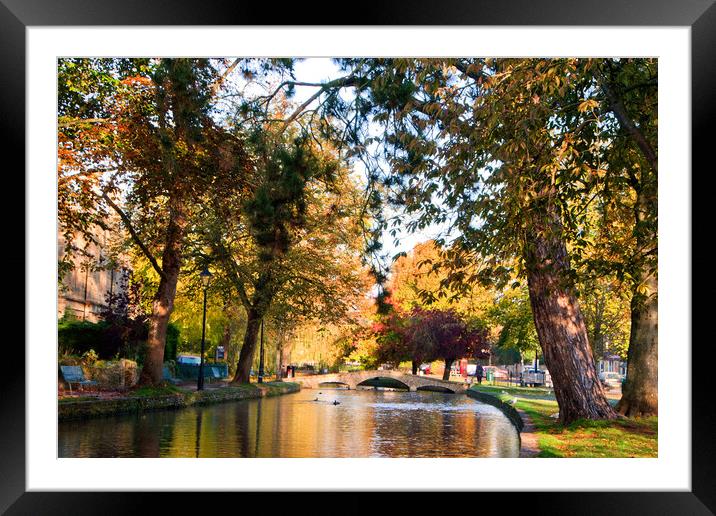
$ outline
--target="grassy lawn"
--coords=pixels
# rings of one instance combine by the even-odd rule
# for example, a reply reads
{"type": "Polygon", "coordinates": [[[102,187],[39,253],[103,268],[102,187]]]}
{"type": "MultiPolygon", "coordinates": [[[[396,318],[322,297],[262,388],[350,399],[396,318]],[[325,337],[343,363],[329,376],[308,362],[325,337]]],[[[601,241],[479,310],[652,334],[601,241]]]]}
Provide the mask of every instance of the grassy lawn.
{"type": "Polygon", "coordinates": [[[540,450],[539,457],[558,457],[597,458],[658,457],[658,440],[657,436],[658,418],[623,419],[611,421],[580,420],[563,427],[552,416],[559,410],[553,394],[549,389],[481,385],[471,387],[477,390],[494,395],[503,401],[509,402],[516,398],[515,407],[524,411],[530,416],[535,426],[540,450]]]}
{"type": "Polygon", "coordinates": [[[163,396],[187,392],[187,391],[176,386],[167,384],[154,387],[148,386],[140,387],[131,391],[128,396],[137,397],[152,397],[163,396]]]}

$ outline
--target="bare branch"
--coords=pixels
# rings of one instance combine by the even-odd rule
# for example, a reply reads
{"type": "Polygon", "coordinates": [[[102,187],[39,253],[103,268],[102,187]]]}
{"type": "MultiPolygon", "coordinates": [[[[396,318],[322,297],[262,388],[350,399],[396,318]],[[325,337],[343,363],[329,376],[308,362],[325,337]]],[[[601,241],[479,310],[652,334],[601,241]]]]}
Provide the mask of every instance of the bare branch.
{"type": "Polygon", "coordinates": [[[236,67],[240,62],[242,58],[236,58],[232,63],[224,72],[211,86],[211,90],[212,96],[216,96],[219,89],[227,77],[236,67]]]}
{"type": "Polygon", "coordinates": [[[295,119],[302,114],[305,109],[325,92],[329,90],[352,86],[357,83],[357,79],[353,74],[345,77],[339,78],[322,84],[320,88],[303,103],[297,108],[293,112],[286,120],[285,118],[283,125],[279,131],[281,135],[295,119]]]}

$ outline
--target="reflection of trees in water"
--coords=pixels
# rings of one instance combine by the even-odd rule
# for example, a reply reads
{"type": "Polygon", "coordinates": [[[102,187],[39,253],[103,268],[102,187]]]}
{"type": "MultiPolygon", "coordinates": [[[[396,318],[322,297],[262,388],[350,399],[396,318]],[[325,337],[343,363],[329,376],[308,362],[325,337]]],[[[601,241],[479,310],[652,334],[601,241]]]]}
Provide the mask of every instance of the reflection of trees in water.
{"type": "Polygon", "coordinates": [[[516,452],[517,435],[506,418],[476,413],[470,405],[476,402],[457,395],[379,391],[348,392],[323,389],[286,396],[173,411],[148,412],[142,415],[105,418],[61,424],[59,441],[60,456],[97,457],[124,457],[129,456],[164,457],[307,457],[418,456],[429,457],[452,456],[502,456],[516,452]],[[342,404],[333,406],[333,399],[339,399],[342,404]]]}
{"type": "Polygon", "coordinates": [[[195,456],[197,459],[200,455],[201,428],[202,412],[198,409],[196,412],[196,426],[195,449],[195,456]]]}
{"type": "MultiPolygon", "coordinates": [[[[269,418],[270,425],[272,429],[271,432],[272,436],[284,436],[285,432],[284,430],[287,417],[286,411],[282,410],[283,406],[280,397],[273,406],[272,414],[269,418]]],[[[270,456],[275,457],[279,457],[283,456],[283,439],[280,438],[276,439],[271,439],[272,453],[270,456]]]]}
{"type": "Polygon", "coordinates": [[[256,414],[256,419],[255,428],[256,426],[255,434],[254,457],[260,456],[259,453],[260,431],[261,427],[261,413],[262,401],[260,398],[257,403],[256,414]]]}
{"type": "Polygon", "coordinates": [[[58,427],[58,451],[60,457],[121,457],[134,456],[135,424],[134,418],[129,419],[125,417],[111,417],[94,420],[88,428],[87,421],[62,422],[58,427]]]}
{"type": "Polygon", "coordinates": [[[248,437],[250,424],[249,423],[250,419],[249,414],[250,403],[240,403],[236,405],[234,413],[235,430],[235,441],[239,452],[238,456],[243,457],[251,457],[250,452],[250,445],[248,437]]]}
{"type": "Polygon", "coordinates": [[[257,410],[257,435],[259,436],[258,457],[282,457],[283,449],[285,422],[290,422],[290,417],[286,413],[286,408],[282,402],[283,398],[275,398],[270,400],[260,399],[260,410],[257,410]]]}
{"type": "Polygon", "coordinates": [[[141,413],[136,415],[136,421],[134,435],[134,448],[138,456],[143,457],[160,457],[160,441],[158,433],[158,429],[156,423],[157,419],[141,413]]]}
{"type": "Polygon", "coordinates": [[[261,408],[259,438],[259,457],[320,457],[365,456],[370,455],[370,442],[372,431],[372,416],[365,414],[372,409],[366,406],[350,408],[345,405],[336,406],[331,403],[341,394],[329,388],[309,391],[302,397],[287,397],[264,399],[261,408]]]}

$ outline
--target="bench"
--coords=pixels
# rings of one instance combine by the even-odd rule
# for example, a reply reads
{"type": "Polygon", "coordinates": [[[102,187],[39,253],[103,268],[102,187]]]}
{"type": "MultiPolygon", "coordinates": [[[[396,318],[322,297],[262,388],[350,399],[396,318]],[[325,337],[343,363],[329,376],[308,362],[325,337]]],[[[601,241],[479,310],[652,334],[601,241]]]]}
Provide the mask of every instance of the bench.
{"type": "Polygon", "coordinates": [[[182,383],[180,379],[173,377],[170,372],[168,366],[163,366],[163,375],[162,379],[171,383],[174,385],[178,385],[182,383]]]}
{"type": "Polygon", "coordinates": [[[81,366],[60,366],[61,373],[65,381],[70,386],[70,393],[72,393],[72,383],[79,384],[83,391],[83,386],[93,386],[98,385],[96,381],[85,379],[81,366]]]}

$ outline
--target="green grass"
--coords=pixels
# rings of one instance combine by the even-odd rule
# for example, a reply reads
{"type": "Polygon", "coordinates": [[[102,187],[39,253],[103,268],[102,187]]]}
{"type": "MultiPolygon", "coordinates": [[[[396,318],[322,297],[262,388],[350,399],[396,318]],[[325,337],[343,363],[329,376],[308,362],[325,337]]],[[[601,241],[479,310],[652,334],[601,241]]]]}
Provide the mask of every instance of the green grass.
{"type": "Polygon", "coordinates": [[[296,384],[294,382],[274,381],[270,381],[265,384],[265,385],[273,387],[286,387],[291,386],[296,384]]]}
{"type": "Polygon", "coordinates": [[[176,386],[168,384],[166,384],[159,386],[148,386],[140,387],[130,392],[128,396],[137,397],[153,397],[171,395],[185,393],[186,391],[176,386]]]}
{"type": "Polygon", "coordinates": [[[489,393],[491,394],[507,392],[507,394],[514,396],[534,398],[539,397],[549,397],[554,400],[554,397],[552,389],[537,387],[525,387],[501,385],[493,385],[484,383],[481,385],[473,385],[472,387],[483,392],[489,393]]]}
{"type": "Polygon", "coordinates": [[[522,410],[530,416],[534,424],[540,450],[539,457],[611,458],[646,457],[658,457],[658,417],[610,420],[579,420],[563,427],[553,416],[559,409],[553,395],[549,394],[548,389],[480,385],[471,388],[494,395],[506,403],[516,398],[515,407],[522,410]]]}
{"type": "Polygon", "coordinates": [[[256,383],[236,384],[232,384],[221,387],[220,392],[225,392],[229,393],[236,392],[245,392],[256,391],[262,388],[267,389],[270,391],[274,391],[294,385],[290,382],[269,381],[271,382],[265,382],[261,384],[256,383]]]}

